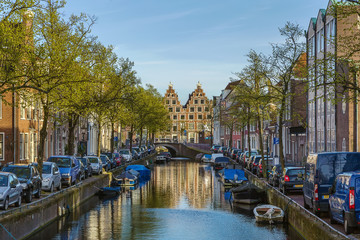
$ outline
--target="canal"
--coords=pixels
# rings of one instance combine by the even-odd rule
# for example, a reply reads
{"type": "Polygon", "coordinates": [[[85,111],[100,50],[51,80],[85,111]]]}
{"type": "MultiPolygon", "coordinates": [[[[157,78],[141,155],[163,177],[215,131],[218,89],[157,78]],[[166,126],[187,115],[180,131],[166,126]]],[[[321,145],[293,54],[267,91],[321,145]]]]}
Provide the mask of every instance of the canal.
{"type": "Polygon", "coordinates": [[[241,239],[245,240],[268,239],[301,239],[294,230],[282,225],[273,226],[256,224],[251,210],[245,206],[232,206],[228,200],[229,194],[215,175],[210,166],[189,161],[172,161],[165,164],[154,166],[151,180],[134,190],[126,189],[120,196],[109,199],[101,199],[94,197],[67,216],[52,223],[29,239],[92,239],[96,240],[109,239],[216,239],[241,239]]]}

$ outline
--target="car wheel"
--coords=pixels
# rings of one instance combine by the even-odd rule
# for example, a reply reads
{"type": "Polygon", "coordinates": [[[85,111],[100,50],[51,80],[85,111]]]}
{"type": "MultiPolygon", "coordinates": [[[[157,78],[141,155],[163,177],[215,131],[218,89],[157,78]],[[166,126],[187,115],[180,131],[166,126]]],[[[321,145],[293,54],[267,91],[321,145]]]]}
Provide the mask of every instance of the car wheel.
{"type": "Polygon", "coordinates": [[[349,234],[353,233],[353,227],[350,227],[347,219],[344,219],[344,230],[346,234],[349,234]]]}
{"type": "Polygon", "coordinates": [[[41,196],[41,189],[40,187],[35,195],[36,198],[40,198],[41,196]]]}
{"type": "Polygon", "coordinates": [[[9,206],[9,200],[8,196],[5,200],[4,204],[2,208],[3,210],[7,210],[9,206]]]}
{"type": "Polygon", "coordinates": [[[50,187],[50,192],[52,193],[54,190],[54,184],[52,183],[50,187]]]}
{"type": "Polygon", "coordinates": [[[333,224],[334,224],[337,222],[334,220],[330,207],[328,211],[329,213],[330,223],[333,224]]]}
{"type": "Polygon", "coordinates": [[[62,185],[61,180],[57,189],[59,192],[62,188],[62,185]]]}
{"type": "Polygon", "coordinates": [[[18,200],[15,204],[16,208],[17,207],[21,206],[22,198],[21,197],[21,193],[18,198],[18,200]]]}
{"type": "Polygon", "coordinates": [[[25,200],[27,203],[33,202],[32,201],[32,191],[30,190],[29,189],[26,195],[25,200]]]}
{"type": "Polygon", "coordinates": [[[310,206],[306,203],[305,198],[303,195],[303,201],[305,210],[306,209],[310,209],[310,206]]]}

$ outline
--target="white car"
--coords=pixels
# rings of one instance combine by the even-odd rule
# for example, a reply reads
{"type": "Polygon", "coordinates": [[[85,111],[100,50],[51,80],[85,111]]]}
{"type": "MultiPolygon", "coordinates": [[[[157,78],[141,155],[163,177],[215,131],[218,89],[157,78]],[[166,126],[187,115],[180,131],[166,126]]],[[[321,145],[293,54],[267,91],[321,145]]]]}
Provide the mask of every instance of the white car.
{"type": "Polygon", "coordinates": [[[103,171],[102,170],[103,167],[102,162],[99,157],[93,156],[87,156],[87,158],[88,158],[91,165],[92,171],[92,173],[97,174],[102,174],[103,171]]]}
{"type": "Polygon", "coordinates": [[[62,187],[61,180],[61,174],[59,169],[55,162],[43,162],[42,175],[43,179],[42,180],[42,190],[53,192],[55,188],[59,191],[62,187]]]}
{"type": "Polygon", "coordinates": [[[129,149],[121,149],[120,148],[119,153],[123,158],[126,162],[131,162],[132,160],[132,155],[129,149]]]}

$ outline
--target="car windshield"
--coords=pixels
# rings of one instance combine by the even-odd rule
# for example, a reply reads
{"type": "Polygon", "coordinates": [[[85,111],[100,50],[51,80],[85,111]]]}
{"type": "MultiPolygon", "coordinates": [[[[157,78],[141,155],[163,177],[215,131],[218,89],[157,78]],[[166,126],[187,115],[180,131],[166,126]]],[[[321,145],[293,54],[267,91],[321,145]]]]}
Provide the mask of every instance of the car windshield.
{"type": "Polygon", "coordinates": [[[63,168],[67,168],[71,167],[71,159],[69,158],[53,157],[48,160],[49,162],[53,162],[57,164],[58,167],[63,168]]]}
{"type": "Polygon", "coordinates": [[[8,186],[8,176],[2,175],[0,175],[0,187],[3,187],[8,186]]]}
{"type": "Polygon", "coordinates": [[[44,164],[42,169],[42,173],[45,174],[51,174],[51,165],[47,164],[44,164]]]}
{"type": "Polygon", "coordinates": [[[105,154],[110,160],[112,157],[112,153],[105,153],[105,154]]]}
{"type": "Polygon", "coordinates": [[[107,162],[107,160],[106,156],[100,156],[102,162],[105,163],[107,162]]]}
{"type": "Polygon", "coordinates": [[[1,171],[7,172],[11,172],[15,174],[18,178],[23,178],[25,179],[30,178],[30,168],[26,167],[15,167],[9,166],[11,167],[6,167],[1,171]]]}
{"type": "Polygon", "coordinates": [[[98,163],[98,159],[96,158],[88,158],[91,164],[92,163],[98,163]]]}
{"type": "Polygon", "coordinates": [[[129,150],[122,150],[121,149],[120,154],[129,154],[130,153],[129,150]]]}
{"type": "Polygon", "coordinates": [[[85,165],[87,165],[87,162],[86,158],[79,158],[80,161],[85,165]]]}
{"type": "Polygon", "coordinates": [[[287,175],[290,176],[299,176],[299,173],[302,177],[304,175],[305,171],[305,169],[290,169],[289,171],[288,169],[287,175]]]}

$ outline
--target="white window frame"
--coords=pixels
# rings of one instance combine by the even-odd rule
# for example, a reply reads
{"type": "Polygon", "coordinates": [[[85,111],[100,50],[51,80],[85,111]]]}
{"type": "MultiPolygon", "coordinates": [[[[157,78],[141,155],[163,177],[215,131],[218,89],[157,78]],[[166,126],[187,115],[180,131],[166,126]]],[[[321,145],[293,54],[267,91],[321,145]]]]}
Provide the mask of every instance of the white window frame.
{"type": "Polygon", "coordinates": [[[19,148],[20,160],[24,160],[24,135],[25,134],[21,133],[19,135],[19,148]]]}
{"type": "Polygon", "coordinates": [[[30,134],[26,133],[24,135],[24,157],[25,161],[27,159],[29,159],[29,135],[30,134]]]}
{"type": "MultiPolygon", "coordinates": [[[[2,137],[2,146],[0,145],[1,146],[0,153],[0,161],[5,161],[5,134],[4,132],[0,132],[0,134],[2,137]],[[2,158],[1,155],[1,151],[2,153],[2,158]]],[[[1,141],[0,143],[1,145],[1,141]]]]}

